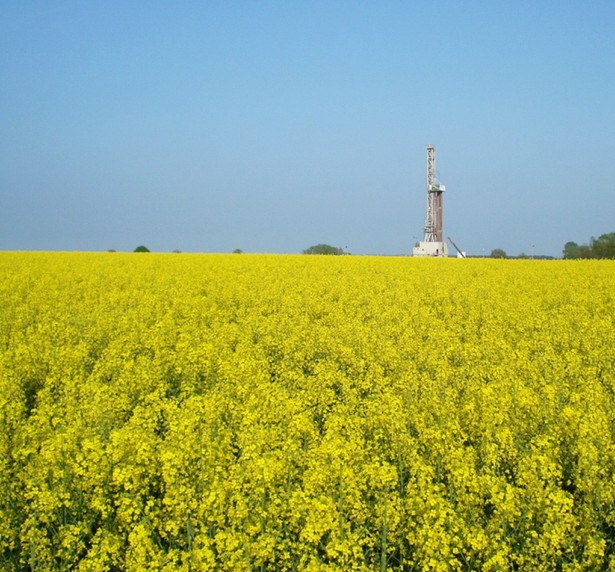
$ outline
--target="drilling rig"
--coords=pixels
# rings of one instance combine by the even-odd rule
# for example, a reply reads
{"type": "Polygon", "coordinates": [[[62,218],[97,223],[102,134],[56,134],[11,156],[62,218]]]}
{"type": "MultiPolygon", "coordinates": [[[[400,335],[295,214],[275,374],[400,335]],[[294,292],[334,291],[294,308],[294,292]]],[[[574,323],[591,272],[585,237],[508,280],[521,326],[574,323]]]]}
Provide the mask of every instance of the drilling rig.
{"type": "Polygon", "coordinates": [[[446,187],[438,182],[436,176],[436,153],[434,145],[427,145],[427,214],[425,222],[425,232],[423,241],[417,242],[413,249],[413,256],[448,257],[448,245],[443,239],[443,193],[446,187]]]}

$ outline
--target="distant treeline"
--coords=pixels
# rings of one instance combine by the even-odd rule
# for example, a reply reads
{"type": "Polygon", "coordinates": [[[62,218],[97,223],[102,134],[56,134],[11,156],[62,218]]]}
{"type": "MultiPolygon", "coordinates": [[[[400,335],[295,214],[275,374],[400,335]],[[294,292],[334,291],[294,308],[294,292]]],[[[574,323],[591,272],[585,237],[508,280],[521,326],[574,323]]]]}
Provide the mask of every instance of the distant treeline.
{"type": "Polygon", "coordinates": [[[563,254],[563,259],[615,259],[615,232],[604,234],[596,238],[591,238],[589,244],[583,244],[579,245],[575,242],[571,241],[565,244],[563,254]]]}

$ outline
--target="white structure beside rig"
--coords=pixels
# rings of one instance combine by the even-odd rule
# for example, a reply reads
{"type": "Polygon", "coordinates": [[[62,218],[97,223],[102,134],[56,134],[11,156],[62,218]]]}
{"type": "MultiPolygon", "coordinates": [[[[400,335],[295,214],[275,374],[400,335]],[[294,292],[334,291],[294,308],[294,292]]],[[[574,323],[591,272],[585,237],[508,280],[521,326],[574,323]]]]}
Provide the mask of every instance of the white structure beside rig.
{"type": "Polygon", "coordinates": [[[443,193],[445,190],[445,186],[439,183],[436,178],[436,154],[434,145],[427,145],[427,214],[425,222],[425,234],[423,240],[415,244],[412,252],[413,256],[443,257],[448,257],[448,245],[443,239],[443,193]]]}

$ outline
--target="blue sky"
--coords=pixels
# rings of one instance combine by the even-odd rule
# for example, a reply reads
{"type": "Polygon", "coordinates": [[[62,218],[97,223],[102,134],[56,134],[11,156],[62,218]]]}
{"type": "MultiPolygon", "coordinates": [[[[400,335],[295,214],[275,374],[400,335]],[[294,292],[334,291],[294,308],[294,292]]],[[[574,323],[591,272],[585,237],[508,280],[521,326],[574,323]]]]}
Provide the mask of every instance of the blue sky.
{"type": "Polygon", "coordinates": [[[359,254],[406,254],[424,234],[426,144],[436,145],[439,178],[446,186],[444,232],[466,251],[477,255],[501,247],[513,256],[522,252],[558,256],[568,239],[582,243],[615,227],[615,1],[417,1],[211,2],[0,0],[0,250],[131,250],[141,243],[156,251],[219,252],[296,252],[322,241],[359,254]]]}

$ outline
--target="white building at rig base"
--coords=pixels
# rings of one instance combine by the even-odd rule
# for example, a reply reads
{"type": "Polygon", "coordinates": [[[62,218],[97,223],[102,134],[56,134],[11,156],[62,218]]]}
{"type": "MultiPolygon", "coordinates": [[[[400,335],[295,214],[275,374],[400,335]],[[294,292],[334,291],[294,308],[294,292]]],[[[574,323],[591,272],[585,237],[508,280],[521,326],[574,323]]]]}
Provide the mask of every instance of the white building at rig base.
{"type": "Polygon", "coordinates": [[[448,257],[448,246],[446,242],[442,242],[420,241],[415,244],[412,251],[412,256],[429,257],[448,257]]]}

